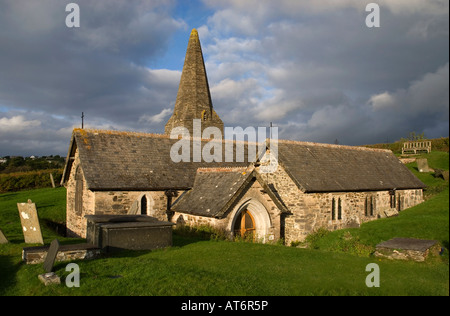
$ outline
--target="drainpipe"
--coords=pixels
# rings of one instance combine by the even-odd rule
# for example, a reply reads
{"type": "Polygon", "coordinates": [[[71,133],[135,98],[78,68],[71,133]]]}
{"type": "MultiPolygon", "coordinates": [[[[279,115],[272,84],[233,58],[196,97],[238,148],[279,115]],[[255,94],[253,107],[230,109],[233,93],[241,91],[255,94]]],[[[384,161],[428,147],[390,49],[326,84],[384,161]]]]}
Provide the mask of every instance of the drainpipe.
{"type": "Polygon", "coordinates": [[[167,190],[166,189],[165,194],[167,197],[167,202],[166,213],[168,221],[171,222],[172,216],[173,218],[174,213],[175,212],[171,211],[172,198],[178,196],[177,191],[173,190],[167,190]]]}

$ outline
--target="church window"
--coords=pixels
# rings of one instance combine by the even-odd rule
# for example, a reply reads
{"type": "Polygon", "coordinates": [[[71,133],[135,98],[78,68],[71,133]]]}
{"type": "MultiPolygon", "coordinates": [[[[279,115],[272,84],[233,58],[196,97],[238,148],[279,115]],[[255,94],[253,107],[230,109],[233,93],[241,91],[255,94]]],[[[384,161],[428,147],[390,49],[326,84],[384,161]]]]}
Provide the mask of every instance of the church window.
{"type": "Polygon", "coordinates": [[[374,214],[374,201],[373,196],[370,196],[365,198],[365,216],[373,216],[374,214]]]}
{"type": "Polygon", "coordinates": [[[335,207],[335,200],[336,199],[332,198],[332,220],[335,220],[336,219],[336,215],[335,212],[336,214],[335,210],[336,212],[335,207]]]}
{"type": "Polygon", "coordinates": [[[374,216],[374,200],[372,195],[370,198],[369,212],[370,216],[374,216]]]}
{"type": "Polygon", "coordinates": [[[395,208],[396,206],[396,199],[395,190],[391,190],[389,191],[390,197],[390,206],[391,208],[395,208]]]}
{"type": "Polygon", "coordinates": [[[141,215],[147,215],[147,200],[146,195],[143,195],[141,199],[141,215]]]}
{"type": "Polygon", "coordinates": [[[77,167],[75,175],[75,199],[74,204],[75,214],[79,216],[83,215],[82,214],[83,206],[83,199],[84,181],[82,172],[81,167],[77,167]]]}
{"type": "Polygon", "coordinates": [[[342,218],[342,211],[341,200],[342,199],[338,198],[338,220],[341,220],[342,218]]]}
{"type": "Polygon", "coordinates": [[[364,210],[364,214],[365,216],[369,216],[369,207],[368,202],[368,198],[366,195],[365,199],[364,210]]]}

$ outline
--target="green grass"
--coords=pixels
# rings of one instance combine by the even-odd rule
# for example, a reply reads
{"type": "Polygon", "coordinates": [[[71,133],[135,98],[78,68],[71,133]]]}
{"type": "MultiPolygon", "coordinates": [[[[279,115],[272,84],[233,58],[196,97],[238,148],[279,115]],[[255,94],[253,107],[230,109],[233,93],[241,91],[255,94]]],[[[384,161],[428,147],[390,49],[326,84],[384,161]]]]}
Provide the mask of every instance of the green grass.
{"type": "MultiPolygon", "coordinates": [[[[80,268],[81,276],[79,288],[66,288],[64,281],[69,272],[65,272],[66,262],[56,263],[55,272],[62,278],[62,284],[45,287],[36,276],[44,271],[42,265],[25,265],[21,259],[22,248],[30,245],[24,243],[16,203],[31,200],[37,204],[45,244],[57,237],[62,244],[83,241],[59,236],[48,222],[65,222],[65,188],[47,189],[0,194],[0,227],[11,243],[0,245],[0,295],[224,295],[228,296],[255,295],[273,296],[284,295],[449,295],[448,245],[449,241],[449,196],[448,183],[429,174],[417,174],[432,189],[426,202],[401,212],[399,216],[366,223],[359,228],[324,233],[316,236],[311,250],[275,245],[267,245],[239,242],[203,240],[198,237],[174,234],[174,246],[168,249],[153,251],[125,251],[92,260],[76,261],[80,268]],[[446,249],[445,255],[420,263],[373,258],[370,254],[376,244],[394,237],[412,237],[438,240],[446,249]],[[369,272],[365,272],[366,265],[375,262],[380,266],[380,288],[367,288],[364,281],[369,272]]],[[[432,168],[439,164],[448,166],[448,154],[437,157],[435,162],[429,163],[432,168]]],[[[414,172],[414,163],[408,167],[414,172]]]]}
{"type": "Polygon", "coordinates": [[[23,242],[23,236],[21,228],[20,219],[17,208],[17,203],[27,202],[29,198],[36,206],[43,236],[46,243],[59,236],[55,231],[55,226],[65,223],[66,217],[65,211],[66,205],[66,189],[63,187],[52,189],[40,189],[0,194],[0,227],[4,233],[11,242],[18,243],[23,242]]]}
{"type": "Polygon", "coordinates": [[[123,252],[113,256],[94,260],[78,261],[81,274],[80,288],[69,288],[64,285],[64,279],[69,274],[65,270],[66,263],[58,263],[55,268],[56,273],[62,277],[63,284],[47,287],[43,286],[37,279],[37,275],[42,272],[42,265],[26,265],[18,263],[16,258],[6,264],[2,261],[2,267],[9,266],[9,278],[6,285],[2,285],[1,295],[180,295],[184,296],[199,295],[222,295],[227,296],[262,295],[266,296],[291,295],[448,295],[448,266],[441,264],[425,264],[410,262],[397,262],[360,257],[343,254],[302,249],[281,246],[219,241],[194,241],[181,247],[176,246],[169,249],[149,252],[123,252]],[[365,286],[366,265],[375,261],[380,267],[381,283],[380,288],[369,288],[365,286]]]}

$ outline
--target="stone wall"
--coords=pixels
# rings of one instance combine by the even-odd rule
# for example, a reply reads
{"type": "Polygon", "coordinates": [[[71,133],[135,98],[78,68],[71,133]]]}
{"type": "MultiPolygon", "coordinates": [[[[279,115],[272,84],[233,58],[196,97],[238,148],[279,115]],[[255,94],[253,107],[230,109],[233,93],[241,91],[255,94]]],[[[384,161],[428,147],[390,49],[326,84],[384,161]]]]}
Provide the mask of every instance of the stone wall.
{"type": "Polygon", "coordinates": [[[93,191],[89,190],[80,164],[78,150],[75,154],[74,162],[71,169],[69,178],[66,184],[67,194],[66,216],[67,236],[86,238],[86,222],[85,215],[126,215],[133,211],[137,214],[141,214],[141,206],[142,198],[145,194],[147,205],[147,215],[157,218],[159,220],[167,220],[166,207],[167,209],[167,198],[164,191],[93,191]],[[76,191],[81,187],[79,183],[77,187],[77,181],[83,181],[81,196],[78,196],[78,201],[76,191]],[[80,208],[75,205],[82,200],[82,207],[80,208]],[[83,179],[77,179],[77,171],[78,175],[83,179]]]}
{"type": "Polygon", "coordinates": [[[147,205],[144,209],[146,209],[146,215],[155,217],[159,220],[167,220],[166,210],[167,206],[167,198],[165,195],[164,191],[104,191],[95,192],[95,215],[125,215],[131,212],[138,212],[135,214],[141,214],[141,205],[144,195],[147,205]]]}
{"type": "Polygon", "coordinates": [[[393,209],[400,211],[418,204],[423,201],[422,190],[373,191],[363,192],[305,193],[296,185],[280,164],[276,172],[262,175],[265,181],[275,189],[291,213],[291,215],[286,215],[283,222],[279,225],[284,228],[285,243],[288,245],[294,241],[303,241],[307,235],[323,227],[329,230],[333,230],[351,227],[358,227],[363,223],[382,217],[386,217],[386,211],[393,209]]]}
{"type": "Polygon", "coordinates": [[[75,153],[74,160],[70,172],[70,176],[66,184],[67,193],[66,208],[66,223],[67,235],[73,237],[86,237],[86,226],[84,218],[85,215],[92,215],[95,211],[95,195],[92,191],[88,190],[83,171],[81,167],[78,151],[75,153]],[[79,193],[78,200],[76,191],[80,188],[80,184],[77,186],[77,182],[82,181],[82,192],[79,193]],[[81,202],[81,206],[77,207],[76,204],[81,202]],[[77,173],[81,179],[77,179],[77,173]]]}
{"type": "Polygon", "coordinates": [[[277,241],[280,237],[282,229],[281,226],[281,213],[269,196],[263,189],[259,182],[255,181],[234,206],[226,213],[224,218],[217,218],[193,215],[182,213],[175,213],[171,221],[178,225],[199,226],[210,226],[219,230],[226,231],[232,236],[233,234],[233,227],[235,219],[243,209],[247,209],[252,215],[255,221],[258,241],[267,242],[277,241]]]}

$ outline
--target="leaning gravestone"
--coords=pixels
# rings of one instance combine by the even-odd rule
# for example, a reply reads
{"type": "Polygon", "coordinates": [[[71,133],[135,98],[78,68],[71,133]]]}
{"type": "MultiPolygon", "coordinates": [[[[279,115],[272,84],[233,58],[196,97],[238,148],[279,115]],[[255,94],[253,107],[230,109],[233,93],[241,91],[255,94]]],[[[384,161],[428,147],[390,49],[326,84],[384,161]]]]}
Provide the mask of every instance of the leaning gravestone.
{"type": "Polygon", "coordinates": [[[1,230],[0,228],[0,244],[4,244],[8,243],[8,241],[5,236],[1,230]]]}
{"type": "Polygon", "coordinates": [[[59,241],[56,239],[52,241],[48,250],[46,258],[44,262],[44,267],[45,273],[41,274],[37,277],[46,285],[53,284],[60,284],[60,278],[52,271],[53,267],[59,248],[59,241]]]}
{"type": "Polygon", "coordinates": [[[35,203],[28,199],[28,203],[17,203],[19,213],[22,226],[23,233],[24,235],[25,243],[39,243],[44,244],[40,227],[39,222],[38,216],[35,203]]]}
{"type": "Polygon", "coordinates": [[[53,266],[60,246],[59,243],[60,242],[56,239],[52,241],[48,250],[46,258],[44,262],[44,269],[46,273],[52,272],[53,266]]]}

